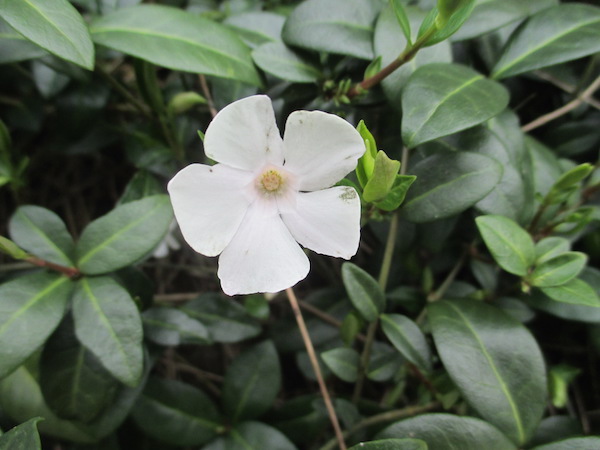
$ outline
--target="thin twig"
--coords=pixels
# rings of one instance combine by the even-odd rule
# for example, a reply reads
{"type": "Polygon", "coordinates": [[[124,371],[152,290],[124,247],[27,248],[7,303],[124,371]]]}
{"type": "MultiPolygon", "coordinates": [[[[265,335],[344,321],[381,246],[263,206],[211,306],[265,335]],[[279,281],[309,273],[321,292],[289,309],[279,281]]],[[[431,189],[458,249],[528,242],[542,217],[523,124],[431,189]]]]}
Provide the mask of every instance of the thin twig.
{"type": "Polygon", "coordinates": [[[336,413],[320,369],[319,363],[310,337],[299,306],[298,301],[292,288],[287,288],[286,293],[295,316],[299,328],[314,371],[332,424],[340,450],[346,450],[346,446],[336,413]]]}
{"type": "MultiPolygon", "coordinates": [[[[307,311],[315,316],[324,322],[339,328],[342,326],[342,322],[337,319],[329,314],[310,304],[301,300],[297,300],[299,304],[302,309],[307,311]]],[[[366,340],[365,336],[361,334],[357,334],[356,338],[362,341],[366,340]]]]}
{"type": "MultiPolygon", "coordinates": [[[[546,72],[542,71],[534,71],[535,75],[544,80],[547,81],[557,87],[570,94],[575,94],[577,89],[573,86],[557,78],[546,72]]],[[[591,97],[590,98],[582,99],[584,102],[597,109],[600,110],[600,102],[591,97]]]]}
{"type": "Polygon", "coordinates": [[[544,125],[549,122],[554,120],[560,117],[581,105],[587,99],[591,97],[596,90],[600,88],[600,75],[591,85],[576,98],[562,107],[556,110],[542,116],[527,124],[522,127],[522,131],[527,132],[544,125]]]}
{"type": "Polygon", "coordinates": [[[205,75],[200,74],[199,77],[201,88],[205,98],[206,98],[210,113],[213,118],[217,115],[218,111],[215,106],[210,90],[207,83],[205,75]]]}
{"type": "Polygon", "coordinates": [[[37,266],[47,268],[61,273],[70,278],[78,278],[81,274],[77,268],[64,266],[47,261],[34,256],[29,256],[23,260],[37,266]]]}

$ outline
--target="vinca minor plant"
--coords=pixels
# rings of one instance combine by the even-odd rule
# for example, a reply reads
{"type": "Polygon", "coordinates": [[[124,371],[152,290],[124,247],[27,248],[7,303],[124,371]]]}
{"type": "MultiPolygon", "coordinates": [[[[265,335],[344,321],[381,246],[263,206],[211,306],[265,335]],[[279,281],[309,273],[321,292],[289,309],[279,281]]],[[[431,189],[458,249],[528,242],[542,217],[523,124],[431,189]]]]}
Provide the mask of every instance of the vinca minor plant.
{"type": "Polygon", "coordinates": [[[250,450],[358,449],[379,450],[563,450],[600,448],[600,389],[597,382],[600,347],[600,99],[600,6],[593,0],[0,0],[0,450],[250,450]]]}

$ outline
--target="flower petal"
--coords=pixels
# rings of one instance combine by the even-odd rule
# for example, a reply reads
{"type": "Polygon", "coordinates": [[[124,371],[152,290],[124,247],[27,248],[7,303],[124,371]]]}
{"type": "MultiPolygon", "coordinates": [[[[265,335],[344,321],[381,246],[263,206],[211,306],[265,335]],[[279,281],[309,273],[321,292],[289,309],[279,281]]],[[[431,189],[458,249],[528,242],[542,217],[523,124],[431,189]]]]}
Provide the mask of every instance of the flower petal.
{"type": "Polygon", "coordinates": [[[283,220],[295,239],[303,246],[321,254],[348,259],[357,252],[360,238],[360,218],[361,210],[359,197],[355,190],[350,187],[340,186],[320,191],[298,194],[296,202],[296,212],[282,214],[283,220]]]}
{"type": "Polygon", "coordinates": [[[309,260],[292,236],[278,215],[264,215],[261,209],[253,205],[249,209],[236,235],[220,256],[218,273],[223,291],[228,295],[247,294],[261,292],[278,292],[294,285],[308,275],[309,267],[309,260]]]}
{"type": "Polygon", "coordinates": [[[205,154],[211,159],[238,169],[253,171],[267,163],[283,164],[282,147],[282,140],[276,123],[271,100],[266,95],[256,95],[233,102],[221,110],[210,123],[205,134],[204,145],[205,154]]]}
{"type": "Polygon", "coordinates": [[[168,184],[168,189],[176,218],[183,236],[189,245],[196,251],[207,256],[216,256],[229,244],[240,225],[251,201],[243,190],[252,180],[252,173],[233,169],[221,164],[210,166],[199,164],[192,164],[179,171],[168,184]]]}
{"type": "Polygon", "coordinates": [[[356,167],[357,161],[365,151],[365,145],[360,135],[351,124],[338,116],[318,111],[295,111],[287,119],[284,137],[284,146],[285,168],[298,176],[300,191],[312,191],[330,187],[341,179],[356,167]]]}

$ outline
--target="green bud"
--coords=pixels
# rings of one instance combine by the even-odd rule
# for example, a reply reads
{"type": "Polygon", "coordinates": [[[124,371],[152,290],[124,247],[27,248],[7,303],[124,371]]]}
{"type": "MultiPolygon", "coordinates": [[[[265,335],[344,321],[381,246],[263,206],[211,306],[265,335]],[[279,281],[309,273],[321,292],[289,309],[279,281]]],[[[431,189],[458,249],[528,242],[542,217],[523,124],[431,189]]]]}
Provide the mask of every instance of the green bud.
{"type": "Polygon", "coordinates": [[[19,260],[27,258],[29,254],[23,250],[10,240],[0,235],[0,252],[4,253],[10,256],[15,259],[19,259],[19,260]]]}
{"type": "Polygon", "coordinates": [[[436,19],[436,27],[439,29],[443,28],[450,19],[451,17],[456,11],[470,2],[470,0],[438,0],[437,5],[438,13],[436,19]]]}
{"type": "Polygon", "coordinates": [[[373,173],[375,161],[375,157],[377,156],[377,148],[375,140],[365,124],[363,120],[361,120],[356,128],[363,139],[365,143],[366,150],[362,157],[359,159],[356,172],[360,185],[364,188],[371,177],[373,173]]]}
{"type": "Polygon", "coordinates": [[[581,370],[575,367],[565,364],[561,364],[554,367],[549,371],[549,389],[553,405],[558,408],[562,408],[566,406],[568,397],[568,388],[570,383],[574,380],[576,376],[580,374],[581,370]]]}
{"type": "Polygon", "coordinates": [[[382,200],[387,196],[395,182],[400,166],[400,162],[389,158],[383,151],[379,151],[376,156],[374,163],[374,168],[372,174],[364,188],[363,197],[366,202],[374,202],[382,200]]]}
{"type": "Polygon", "coordinates": [[[382,58],[383,57],[379,56],[371,62],[366,69],[364,75],[364,79],[366,79],[370,78],[379,72],[380,72],[382,64],[382,58]]]}
{"type": "Polygon", "coordinates": [[[395,211],[402,204],[411,185],[413,184],[417,177],[413,175],[397,175],[393,185],[391,189],[383,200],[375,203],[375,206],[380,209],[386,211],[395,211]]]}
{"type": "Polygon", "coordinates": [[[563,202],[578,188],[577,184],[589,175],[594,170],[594,166],[588,163],[584,163],[569,170],[562,175],[555,183],[547,194],[544,202],[547,204],[554,204],[563,202]]]}
{"type": "Polygon", "coordinates": [[[174,115],[178,115],[183,113],[187,111],[193,107],[199,104],[206,104],[207,102],[205,98],[197,93],[192,91],[186,92],[181,92],[175,95],[170,101],[168,105],[168,110],[169,114],[174,115]]]}

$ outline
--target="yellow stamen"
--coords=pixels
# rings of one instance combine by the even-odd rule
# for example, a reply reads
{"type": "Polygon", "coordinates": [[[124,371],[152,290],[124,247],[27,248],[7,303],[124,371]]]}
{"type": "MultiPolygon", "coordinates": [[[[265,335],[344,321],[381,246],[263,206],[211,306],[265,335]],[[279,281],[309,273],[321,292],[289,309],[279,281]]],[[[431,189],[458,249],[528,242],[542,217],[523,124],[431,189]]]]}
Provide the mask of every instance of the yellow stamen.
{"type": "Polygon", "coordinates": [[[283,183],[283,179],[280,173],[275,170],[271,169],[263,173],[260,179],[260,183],[263,189],[268,192],[274,192],[278,191],[283,183]]]}

